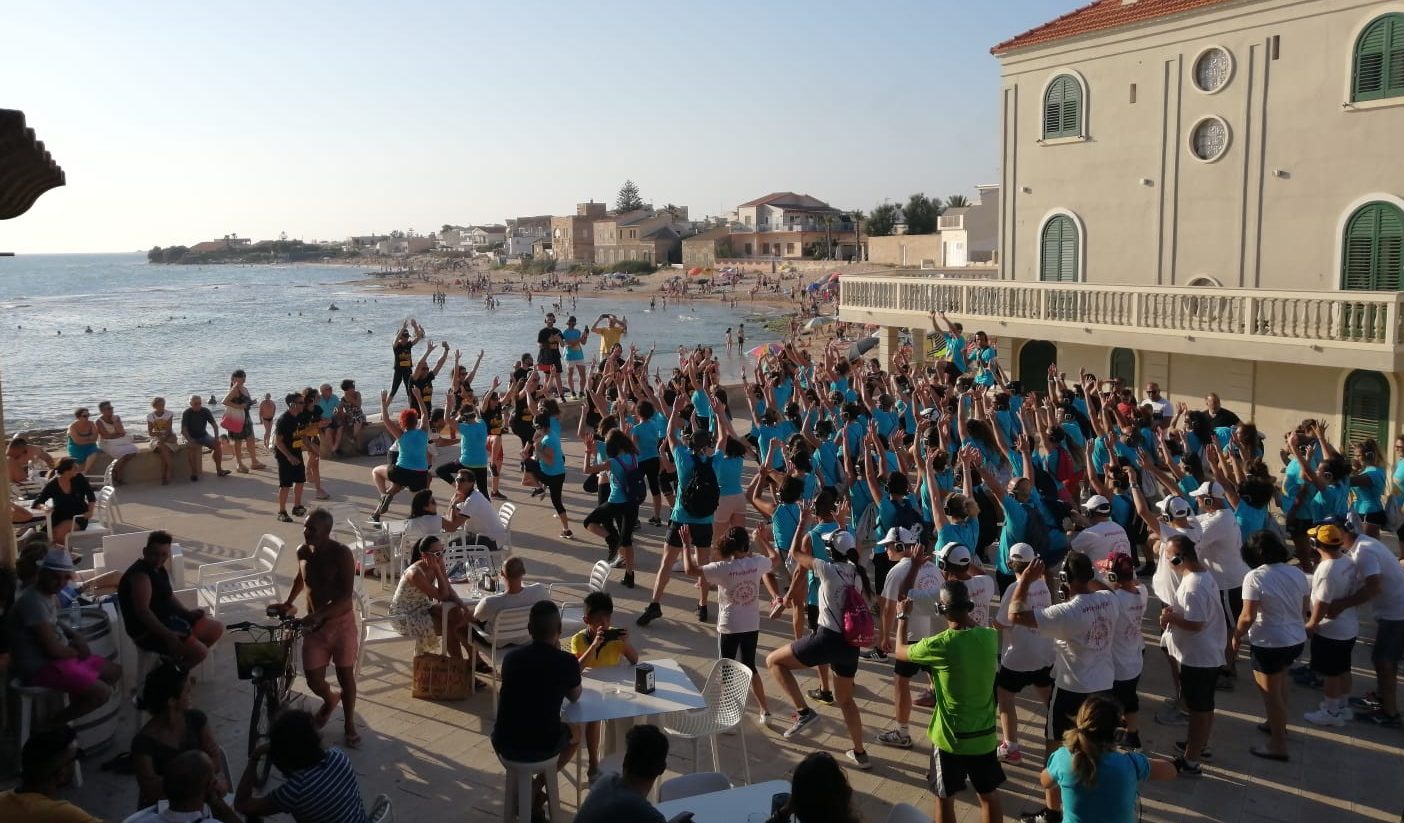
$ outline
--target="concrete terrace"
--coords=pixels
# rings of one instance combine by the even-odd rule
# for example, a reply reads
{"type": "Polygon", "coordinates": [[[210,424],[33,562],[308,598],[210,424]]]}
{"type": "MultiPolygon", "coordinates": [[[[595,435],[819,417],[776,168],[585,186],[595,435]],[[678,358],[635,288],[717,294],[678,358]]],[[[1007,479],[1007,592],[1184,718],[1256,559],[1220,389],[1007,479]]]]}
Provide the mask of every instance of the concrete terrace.
{"type": "MultiPolygon", "coordinates": [[[[1288,765],[1258,760],[1246,751],[1258,738],[1261,703],[1242,660],[1238,690],[1221,694],[1212,745],[1216,755],[1203,777],[1150,785],[1144,794],[1144,821],[1242,821],[1246,823],[1366,820],[1397,821],[1404,803],[1404,731],[1356,724],[1340,730],[1308,728],[1299,718],[1319,700],[1318,693],[1295,687],[1291,693],[1292,760],[1288,765]]],[[[358,708],[364,744],[349,754],[358,771],[363,796],[390,795],[398,820],[493,820],[502,816],[502,771],[489,744],[492,698],[483,692],[464,702],[436,704],[409,697],[411,642],[376,644],[366,652],[358,708]]],[[[217,479],[208,472],[198,484],[128,486],[118,490],[127,529],[167,528],[185,548],[191,581],[195,564],[247,553],[264,531],[298,543],[301,526],[274,520],[275,479],[268,471],[217,479]]],[[[885,821],[891,803],[907,801],[932,814],[932,797],[924,783],[931,744],[919,732],[930,715],[918,707],[914,715],[916,746],[908,751],[883,748],[872,739],[890,720],[890,663],[863,662],[857,684],[874,770],[848,770],[863,816],[870,823],[885,821]]],[[[635,545],[641,556],[639,587],[631,591],[611,580],[619,625],[628,626],[643,657],[675,657],[700,686],[716,652],[715,629],[695,619],[693,590],[675,581],[664,603],[665,618],[642,630],[632,620],[646,604],[663,532],[645,525],[635,545]]],[[[528,578],[583,590],[590,565],[604,555],[603,545],[578,525],[590,505],[573,468],[566,489],[577,540],[561,540],[548,504],[532,499],[504,478],[503,489],[519,506],[513,542],[528,566],[528,578]]],[[[235,780],[242,769],[252,689],[235,677],[232,646],[226,639],[195,689],[195,705],[210,714],[217,738],[228,752],[235,780]]],[[[804,754],[820,748],[841,755],[849,745],[837,710],[818,705],[823,721],[792,742],[757,724],[753,707],[747,733],[752,781],[784,778],[804,754]]],[[[65,796],[106,820],[120,820],[136,809],[135,779],[101,771],[98,766],[126,746],[120,742],[86,760],[84,787],[65,796]]],[[[1147,652],[1142,688],[1142,739],[1149,753],[1168,755],[1184,729],[1159,726],[1150,718],[1170,691],[1164,658],[1152,647],[1147,652]]],[[[1032,702],[1021,706],[1025,763],[1005,769],[1010,777],[1002,791],[1006,821],[1041,805],[1036,756],[1027,756],[1040,728],[1030,723],[1032,702]]],[[[369,474],[374,458],[322,462],[323,482],[338,501],[352,501],[367,509],[374,503],[369,474]]],[[[739,738],[721,737],[725,770],[736,783],[741,780],[739,738]]],[[[764,622],[761,654],[788,641],[788,620],[764,622]]],[[[1356,695],[1373,682],[1366,643],[1356,647],[1356,695]]],[[[692,745],[679,741],[670,758],[670,774],[692,771],[692,745]]],[[[783,721],[791,711],[765,673],[772,710],[783,721]]],[[[961,822],[979,820],[973,795],[966,794],[959,805],[961,822]]],[[[230,608],[224,622],[260,618],[261,610],[230,608]]],[[[563,779],[562,798],[567,820],[574,809],[575,789],[563,779]]],[[[327,743],[340,744],[339,716],[326,727],[327,743]]],[[[284,586],[294,571],[290,551],[280,571],[284,586]]],[[[390,514],[402,517],[410,498],[403,493],[390,514]]],[[[567,444],[573,466],[579,466],[580,443],[567,444]]],[[[116,740],[128,740],[133,730],[124,723],[116,740]]],[[[445,500],[449,491],[436,480],[436,491],[445,500]]],[[[703,769],[712,767],[704,745],[703,769]]]]}

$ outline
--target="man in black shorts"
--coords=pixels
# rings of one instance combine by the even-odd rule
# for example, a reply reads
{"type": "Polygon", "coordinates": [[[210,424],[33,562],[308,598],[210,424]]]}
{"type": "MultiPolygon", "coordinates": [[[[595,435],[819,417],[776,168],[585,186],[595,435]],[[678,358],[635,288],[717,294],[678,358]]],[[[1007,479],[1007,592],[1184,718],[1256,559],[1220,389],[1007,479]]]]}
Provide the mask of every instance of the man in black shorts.
{"type": "Polygon", "coordinates": [[[545,325],[538,333],[538,345],[537,370],[545,375],[546,393],[548,397],[563,396],[560,382],[561,360],[561,332],[555,325],[556,319],[554,314],[546,314],[545,325]]]}
{"type": "Polygon", "coordinates": [[[302,504],[303,485],[305,481],[305,468],[302,458],[302,445],[299,419],[303,409],[303,396],[298,393],[288,393],[285,398],[287,409],[276,421],[274,442],[279,486],[277,498],[278,506],[277,520],[284,522],[292,522],[292,516],[302,517],[306,512],[302,504]],[[294,506],[291,517],[286,508],[289,487],[293,490],[294,506]]]}
{"type": "Polygon", "coordinates": [[[166,656],[176,657],[188,668],[197,665],[206,658],[209,650],[222,636],[224,628],[222,624],[207,616],[203,609],[186,610],[175,598],[167,567],[171,557],[172,536],[167,531],[157,530],[150,533],[140,558],[123,573],[118,586],[118,603],[126,633],[139,648],[166,656]]]}

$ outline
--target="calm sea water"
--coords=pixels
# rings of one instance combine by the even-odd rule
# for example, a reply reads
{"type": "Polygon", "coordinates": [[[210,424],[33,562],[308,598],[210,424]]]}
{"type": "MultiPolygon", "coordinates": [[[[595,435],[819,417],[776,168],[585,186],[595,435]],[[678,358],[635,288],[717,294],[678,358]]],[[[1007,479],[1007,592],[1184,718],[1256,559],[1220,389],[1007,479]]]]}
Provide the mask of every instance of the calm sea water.
{"type": "MultiPolygon", "coordinates": [[[[435,341],[447,339],[470,367],[479,349],[486,351],[477,387],[489,386],[493,375],[505,374],[520,353],[536,351],[535,336],[542,323],[542,309],[556,298],[507,296],[498,310],[485,310],[480,299],[454,295],[441,307],[426,296],[377,294],[346,282],[358,278],[363,270],[347,266],[149,266],[143,254],[0,256],[0,354],[5,424],[9,431],[67,425],[75,407],[109,399],[129,424],[145,419],[151,397],[161,395],[178,411],[192,393],[224,396],[230,371],[245,368],[254,397],[271,391],[276,399],[298,387],[355,378],[371,407],[379,390],[390,386],[392,336],[408,315],[416,317],[435,341]]],[[[677,345],[710,344],[722,352],[726,327],[747,323],[747,345],[776,339],[761,327],[765,310],[727,309],[718,302],[678,303],[651,313],[646,300],[580,296],[575,313],[584,325],[603,312],[627,314],[631,329],[625,343],[657,347],[656,363],[668,368],[677,345]]],[[[733,377],[744,361],[740,354],[723,358],[723,368],[733,377]]]]}

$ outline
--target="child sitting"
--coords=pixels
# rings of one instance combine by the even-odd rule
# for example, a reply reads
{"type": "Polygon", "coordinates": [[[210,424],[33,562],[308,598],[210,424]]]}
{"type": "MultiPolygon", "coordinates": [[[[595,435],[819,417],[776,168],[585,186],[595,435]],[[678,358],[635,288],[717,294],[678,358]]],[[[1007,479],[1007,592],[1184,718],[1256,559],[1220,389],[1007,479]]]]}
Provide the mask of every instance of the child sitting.
{"type": "MultiPolygon", "coordinates": [[[[584,598],[584,619],[586,627],[571,637],[569,650],[577,659],[582,670],[615,666],[625,659],[632,665],[638,663],[639,655],[629,641],[627,630],[610,626],[614,609],[612,598],[607,592],[592,592],[584,598]]],[[[602,723],[595,721],[586,724],[586,737],[588,762],[587,779],[592,781],[599,775],[599,749],[602,723]]]]}

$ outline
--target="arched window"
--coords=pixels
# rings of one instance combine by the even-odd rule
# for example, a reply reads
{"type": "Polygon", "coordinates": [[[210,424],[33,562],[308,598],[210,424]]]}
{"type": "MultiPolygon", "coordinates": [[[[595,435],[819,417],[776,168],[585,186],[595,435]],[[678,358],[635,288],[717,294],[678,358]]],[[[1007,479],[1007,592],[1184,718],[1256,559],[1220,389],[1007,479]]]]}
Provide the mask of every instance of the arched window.
{"type": "Polygon", "coordinates": [[[1365,28],[1356,43],[1352,81],[1352,102],[1404,97],[1404,14],[1392,13],[1378,18],[1365,28]]]}
{"type": "Polygon", "coordinates": [[[1134,388],[1136,383],[1136,356],[1134,351],[1126,348],[1115,348],[1111,351],[1109,376],[1114,379],[1119,378],[1124,385],[1134,388]]]}
{"type": "Polygon", "coordinates": [[[1376,202],[1367,204],[1356,211],[1346,224],[1343,246],[1342,289],[1359,290],[1391,291],[1404,289],[1404,211],[1390,203],[1376,202]]]}
{"type": "Polygon", "coordinates": [[[1079,252],[1081,241],[1077,224],[1068,215],[1056,215],[1045,224],[1041,237],[1040,277],[1041,281],[1062,282],[1078,282],[1078,277],[1079,252]]]}
{"type": "Polygon", "coordinates": [[[1343,445],[1347,447],[1372,438],[1383,447],[1390,442],[1389,432],[1391,400],[1389,383],[1381,373],[1375,371],[1357,370],[1348,375],[1345,385],[1342,409],[1344,422],[1342,435],[1343,445]]]}
{"type": "Polygon", "coordinates": [[[1083,136],[1082,122],[1084,101],[1082,87],[1077,78],[1070,75],[1060,75],[1054,79],[1046,91],[1044,101],[1044,119],[1042,132],[1043,140],[1051,139],[1083,136]]]}

